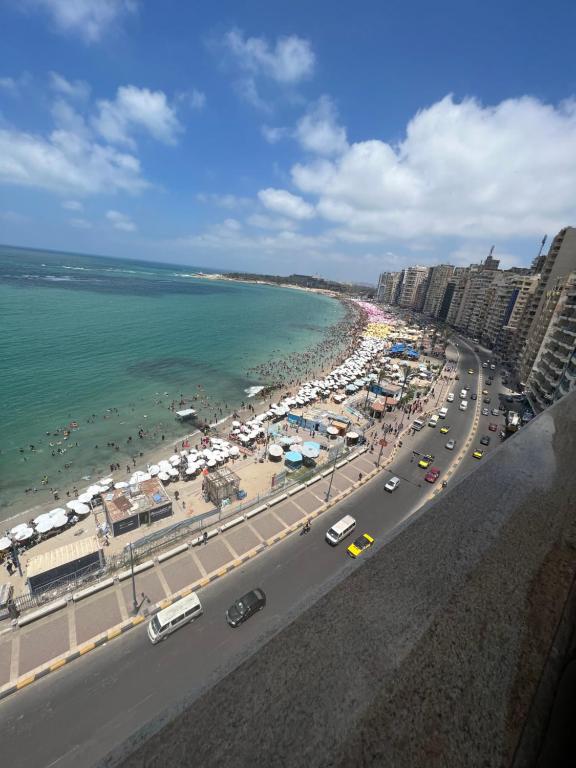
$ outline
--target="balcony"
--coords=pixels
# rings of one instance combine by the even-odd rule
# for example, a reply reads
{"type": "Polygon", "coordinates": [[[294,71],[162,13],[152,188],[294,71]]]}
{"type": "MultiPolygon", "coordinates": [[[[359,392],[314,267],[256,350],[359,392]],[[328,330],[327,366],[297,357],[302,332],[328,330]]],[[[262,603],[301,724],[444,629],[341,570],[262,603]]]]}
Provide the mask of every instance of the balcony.
{"type": "MultiPolygon", "coordinates": [[[[567,764],[574,765],[573,710],[560,708],[568,729],[557,734],[553,717],[550,741],[545,736],[556,690],[569,657],[576,620],[576,526],[573,503],[576,494],[575,449],[576,391],[550,407],[484,459],[467,477],[455,482],[408,521],[357,569],[345,564],[339,582],[304,596],[300,614],[289,619],[278,618],[277,632],[251,656],[198,699],[184,703],[161,723],[146,726],[122,751],[119,764],[129,768],[145,765],[183,765],[191,762],[204,768],[256,766],[378,768],[533,767],[543,750],[557,748],[567,764]]],[[[361,517],[361,504],[350,496],[345,509],[361,517]]]]}

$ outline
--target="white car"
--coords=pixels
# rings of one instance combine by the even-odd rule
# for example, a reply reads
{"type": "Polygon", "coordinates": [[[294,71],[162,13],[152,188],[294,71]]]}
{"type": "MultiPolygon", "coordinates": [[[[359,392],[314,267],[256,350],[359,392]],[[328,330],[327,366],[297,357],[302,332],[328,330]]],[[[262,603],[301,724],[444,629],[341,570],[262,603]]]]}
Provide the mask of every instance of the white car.
{"type": "Polygon", "coordinates": [[[453,394],[452,392],[447,395],[447,402],[453,402],[454,400],[454,392],[453,394]]]}
{"type": "Polygon", "coordinates": [[[400,479],[399,478],[394,476],[395,477],[390,478],[390,480],[384,486],[387,491],[391,492],[395,491],[400,483],[400,479]]]}

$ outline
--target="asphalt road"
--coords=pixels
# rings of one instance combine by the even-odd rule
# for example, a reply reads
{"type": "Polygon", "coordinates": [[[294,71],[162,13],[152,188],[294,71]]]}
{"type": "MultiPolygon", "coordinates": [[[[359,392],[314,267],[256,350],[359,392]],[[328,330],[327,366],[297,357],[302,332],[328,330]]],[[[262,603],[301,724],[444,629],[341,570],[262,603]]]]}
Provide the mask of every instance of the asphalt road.
{"type": "MultiPolygon", "coordinates": [[[[378,477],[315,521],[311,532],[303,537],[296,533],[200,592],[205,614],[155,647],[148,641],[145,624],[0,703],[0,739],[3,763],[21,768],[86,767],[94,764],[144,726],[144,736],[236,666],[362,562],[351,560],[346,553],[348,541],[332,549],[323,538],[328,527],[347,512],[358,520],[356,534],[369,531],[379,542],[428,498],[434,488],[424,481],[425,470],[418,468],[412,451],[435,454],[434,464],[444,472],[459,453],[446,450],[445,443],[452,436],[462,446],[472,426],[474,410],[472,401],[467,411],[458,411],[458,390],[467,384],[478,392],[478,363],[472,351],[459,342],[460,381],[455,383],[455,400],[445,421],[452,428],[447,436],[427,426],[407,440],[389,472],[378,477]],[[234,598],[256,586],[264,588],[269,602],[263,611],[233,631],[225,622],[225,611],[234,598]],[[391,495],[382,489],[387,476],[392,474],[401,477],[400,487],[391,495]],[[467,374],[468,367],[475,370],[473,377],[467,374]]],[[[454,476],[471,470],[477,461],[466,455],[454,476]]],[[[493,432],[488,452],[500,442],[493,432]]],[[[503,419],[481,417],[483,427],[491,419],[501,424],[503,419]]],[[[455,359],[455,349],[448,350],[455,359]]]]}

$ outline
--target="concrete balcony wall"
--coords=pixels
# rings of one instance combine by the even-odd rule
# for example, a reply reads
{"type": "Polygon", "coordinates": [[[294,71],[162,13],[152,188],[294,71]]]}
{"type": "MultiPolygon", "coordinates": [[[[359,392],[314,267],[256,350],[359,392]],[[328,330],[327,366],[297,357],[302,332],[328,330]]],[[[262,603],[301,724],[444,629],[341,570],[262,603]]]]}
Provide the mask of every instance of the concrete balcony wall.
{"type": "Polygon", "coordinates": [[[153,737],[120,764],[127,766],[284,766],[392,766],[396,768],[518,767],[533,765],[541,745],[555,688],[570,645],[575,616],[574,583],[576,572],[576,395],[575,391],[538,416],[486,458],[470,474],[441,493],[363,563],[291,623],[269,639],[266,645],[178,715],[153,737]]]}

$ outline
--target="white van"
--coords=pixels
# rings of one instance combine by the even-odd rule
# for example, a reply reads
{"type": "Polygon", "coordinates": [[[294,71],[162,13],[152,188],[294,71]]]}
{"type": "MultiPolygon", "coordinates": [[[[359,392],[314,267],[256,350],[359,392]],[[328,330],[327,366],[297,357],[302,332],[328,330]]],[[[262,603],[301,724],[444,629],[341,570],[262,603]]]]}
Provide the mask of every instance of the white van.
{"type": "Polygon", "coordinates": [[[464,411],[467,409],[468,405],[468,401],[466,400],[462,400],[459,406],[459,410],[464,411]]]}
{"type": "Polygon", "coordinates": [[[453,402],[454,400],[454,393],[450,392],[447,396],[447,402],[453,402]]]}
{"type": "Polygon", "coordinates": [[[460,392],[459,396],[461,400],[463,400],[467,398],[467,390],[463,389],[460,392]]]}
{"type": "Polygon", "coordinates": [[[200,601],[196,593],[193,592],[175,603],[157,613],[148,624],[148,636],[152,643],[156,644],[181,627],[199,617],[203,611],[200,601]]]}
{"type": "Polygon", "coordinates": [[[424,422],[420,419],[416,419],[413,423],[412,425],[412,429],[416,431],[420,431],[423,427],[424,426],[424,422]]]}
{"type": "Polygon", "coordinates": [[[438,416],[442,419],[446,418],[448,411],[448,407],[444,406],[439,411],[438,416]]]}
{"type": "Polygon", "coordinates": [[[430,417],[428,424],[428,426],[432,427],[436,427],[436,424],[437,426],[439,419],[439,415],[435,414],[430,417]]]}
{"type": "Polygon", "coordinates": [[[329,529],[326,534],[326,540],[332,545],[336,545],[353,531],[356,526],[356,522],[354,518],[349,515],[346,515],[329,529]]]}

